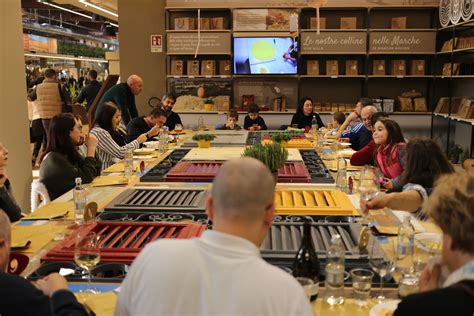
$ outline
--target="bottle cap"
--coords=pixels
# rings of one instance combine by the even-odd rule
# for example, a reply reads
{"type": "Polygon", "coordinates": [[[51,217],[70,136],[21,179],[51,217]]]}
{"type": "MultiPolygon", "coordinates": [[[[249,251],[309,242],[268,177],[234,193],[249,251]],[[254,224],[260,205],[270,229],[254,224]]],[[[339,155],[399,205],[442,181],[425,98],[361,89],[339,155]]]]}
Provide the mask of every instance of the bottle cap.
{"type": "Polygon", "coordinates": [[[78,178],[75,178],[75,184],[78,185],[82,184],[82,179],[80,177],[76,177],[78,178]]]}

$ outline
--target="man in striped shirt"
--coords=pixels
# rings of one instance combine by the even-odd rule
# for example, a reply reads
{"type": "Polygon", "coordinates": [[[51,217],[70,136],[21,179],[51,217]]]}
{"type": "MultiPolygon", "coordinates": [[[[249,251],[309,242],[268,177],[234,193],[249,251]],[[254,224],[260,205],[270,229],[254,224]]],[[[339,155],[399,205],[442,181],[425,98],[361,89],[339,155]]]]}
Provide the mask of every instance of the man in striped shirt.
{"type": "Polygon", "coordinates": [[[339,141],[345,142],[349,142],[353,145],[350,146],[355,150],[358,151],[369,143],[372,137],[371,131],[366,128],[361,120],[361,112],[364,107],[372,104],[372,100],[369,98],[361,98],[358,102],[353,112],[347,117],[345,121],[340,127],[337,135],[339,141]],[[357,124],[349,130],[346,131],[346,129],[352,122],[357,124]]]}

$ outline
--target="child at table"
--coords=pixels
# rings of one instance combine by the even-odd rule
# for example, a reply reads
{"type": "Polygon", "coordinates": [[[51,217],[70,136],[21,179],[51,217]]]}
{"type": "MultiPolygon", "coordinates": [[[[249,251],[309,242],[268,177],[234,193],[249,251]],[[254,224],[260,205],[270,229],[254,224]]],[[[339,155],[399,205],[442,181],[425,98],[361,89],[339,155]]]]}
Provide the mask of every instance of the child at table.
{"type": "Polygon", "coordinates": [[[268,130],[264,120],[260,115],[259,117],[259,109],[258,105],[253,103],[249,106],[248,111],[248,115],[245,117],[244,122],[244,129],[252,131],[268,130]]]}
{"type": "Polygon", "coordinates": [[[338,130],[343,123],[344,123],[345,119],[345,114],[342,112],[335,112],[333,115],[331,120],[329,124],[328,123],[328,128],[338,128],[338,130]]]}
{"type": "Polygon", "coordinates": [[[227,120],[226,124],[220,124],[216,125],[216,130],[240,130],[241,128],[242,127],[237,124],[238,120],[238,118],[239,116],[237,112],[233,110],[232,110],[228,112],[227,116],[227,120]]]}

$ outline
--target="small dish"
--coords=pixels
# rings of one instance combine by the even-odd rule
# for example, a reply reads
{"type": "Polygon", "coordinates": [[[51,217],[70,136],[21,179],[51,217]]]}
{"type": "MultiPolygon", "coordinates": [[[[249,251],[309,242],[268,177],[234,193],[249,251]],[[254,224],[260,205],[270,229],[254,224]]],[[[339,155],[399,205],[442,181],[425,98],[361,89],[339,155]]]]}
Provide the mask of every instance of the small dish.
{"type": "Polygon", "coordinates": [[[158,148],[160,143],[159,141],[148,141],[143,143],[145,147],[149,148],[153,148],[154,149],[158,148]]]}
{"type": "Polygon", "coordinates": [[[441,245],[442,241],[441,236],[440,234],[432,233],[420,233],[415,235],[415,242],[417,246],[418,247],[423,250],[429,252],[437,252],[441,250],[441,245]]]}
{"type": "Polygon", "coordinates": [[[347,147],[351,146],[352,144],[348,142],[343,142],[338,144],[340,144],[340,146],[347,147]]]}
{"type": "Polygon", "coordinates": [[[134,156],[135,155],[149,155],[153,153],[154,153],[155,149],[153,148],[140,148],[133,151],[134,156]]]}
{"type": "Polygon", "coordinates": [[[380,303],[372,307],[372,308],[369,313],[369,316],[389,316],[393,315],[393,313],[397,308],[398,304],[401,300],[394,300],[392,301],[388,301],[380,303]]]}

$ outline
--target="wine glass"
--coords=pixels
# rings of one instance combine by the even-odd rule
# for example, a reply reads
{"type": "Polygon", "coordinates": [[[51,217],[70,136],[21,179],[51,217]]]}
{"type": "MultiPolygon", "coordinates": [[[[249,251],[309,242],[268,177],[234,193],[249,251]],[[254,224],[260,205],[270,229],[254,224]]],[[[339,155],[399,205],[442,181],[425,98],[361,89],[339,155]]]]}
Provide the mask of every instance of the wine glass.
{"type": "Polygon", "coordinates": [[[95,267],[100,261],[100,251],[98,243],[98,238],[95,232],[88,232],[86,235],[82,234],[77,234],[76,239],[74,253],[75,263],[87,272],[87,275],[89,287],[90,288],[82,292],[96,293],[101,292],[91,287],[91,269],[95,267]]]}
{"type": "Polygon", "coordinates": [[[381,246],[381,244],[376,241],[376,237],[372,235],[372,239],[371,246],[369,256],[369,264],[376,273],[380,275],[380,293],[376,298],[379,302],[383,302],[385,300],[385,296],[383,294],[383,287],[384,277],[395,270],[396,264],[395,248],[394,244],[395,244],[394,238],[389,238],[387,246],[387,254],[381,246]]]}
{"type": "MultiPolygon", "coordinates": [[[[366,166],[362,169],[359,181],[359,189],[360,199],[361,203],[369,201],[376,197],[380,192],[380,173],[378,169],[372,166],[366,166]]],[[[363,217],[364,215],[363,224],[368,224],[368,211],[363,211],[363,217]]]]}

